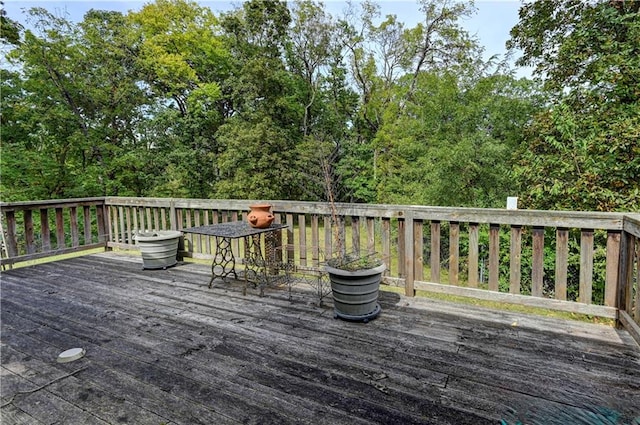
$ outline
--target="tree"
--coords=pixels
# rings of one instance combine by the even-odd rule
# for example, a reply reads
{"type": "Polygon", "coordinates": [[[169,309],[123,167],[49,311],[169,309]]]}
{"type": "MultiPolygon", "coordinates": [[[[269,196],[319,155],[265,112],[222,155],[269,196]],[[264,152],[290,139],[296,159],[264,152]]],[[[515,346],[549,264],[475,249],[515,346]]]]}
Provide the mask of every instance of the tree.
{"type": "Polygon", "coordinates": [[[145,161],[141,161],[141,156],[146,150],[146,146],[139,139],[139,125],[150,101],[148,94],[139,85],[141,74],[136,62],[135,35],[131,33],[126,17],[119,12],[90,10],[79,24],[81,43],[82,62],[78,67],[78,79],[91,106],[91,120],[89,124],[94,140],[87,148],[87,164],[84,181],[91,181],[93,175],[100,183],[100,192],[104,194],[124,194],[143,197],[150,187],[150,181],[144,178],[145,161]],[[133,176],[143,174],[139,178],[133,176]]]}
{"type": "Polygon", "coordinates": [[[89,11],[81,24],[73,24],[63,16],[55,16],[43,9],[34,8],[27,12],[33,28],[25,31],[21,43],[6,55],[16,69],[20,69],[12,83],[18,95],[11,98],[13,113],[11,118],[3,121],[3,161],[6,166],[3,184],[10,186],[29,180],[30,197],[71,197],[113,194],[140,194],[136,187],[124,185],[115,159],[136,146],[135,125],[140,120],[146,97],[136,82],[136,72],[127,47],[129,42],[123,16],[117,12],[89,11]],[[31,165],[23,170],[25,150],[29,152],[31,165]],[[11,176],[19,176],[18,181],[12,181],[11,176]]]}
{"type": "Polygon", "coordinates": [[[345,64],[340,29],[333,17],[325,12],[322,5],[309,1],[295,2],[292,12],[292,23],[290,27],[286,58],[286,66],[294,76],[296,95],[304,104],[304,113],[300,126],[303,138],[296,145],[295,159],[292,165],[298,177],[298,184],[302,188],[301,197],[309,200],[328,199],[326,185],[322,184],[325,171],[329,171],[333,178],[333,194],[343,199],[349,199],[344,192],[344,186],[337,172],[339,158],[349,155],[344,149],[355,136],[350,126],[358,111],[358,96],[347,80],[348,72],[345,64]]]}
{"type": "MultiPolygon", "coordinates": [[[[530,82],[501,75],[485,75],[470,86],[465,83],[467,77],[451,73],[421,73],[415,84],[417,91],[400,107],[397,103],[390,104],[386,112],[384,124],[375,138],[376,148],[380,153],[377,159],[377,171],[379,203],[415,203],[425,205],[447,205],[485,207],[500,207],[511,190],[511,161],[513,153],[522,141],[521,130],[537,107],[535,92],[530,82]]],[[[412,76],[407,76],[403,86],[398,87],[397,96],[401,98],[412,89],[412,76]]]]}
{"type": "Polygon", "coordinates": [[[6,12],[4,8],[4,1],[0,1],[0,39],[3,43],[7,43],[15,45],[19,44],[20,40],[20,32],[22,29],[22,25],[14,20],[6,16],[6,12]]]}
{"type": "Polygon", "coordinates": [[[283,59],[288,41],[288,27],[291,21],[290,13],[284,2],[254,0],[243,3],[242,8],[227,14],[220,18],[227,44],[234,58],[232,74],[223,82],[223,91],[229,99],[230,114],[224,125],[215,133],[221,144],[221,152],[217,159],[222,182],[216,187],[215,196],[233,198],[256,199],[299,199],[300,190],[296,173],[292,168],[295,148],[302,137],[300,130],[304,112],[294,76],[287,70],[283,59]]]}
{"type": "Polygon", "coordinates": [[[519,150],[521,129],[539,102],[528,82],[488,71],[492,64],[481,61],[481,48],[461,27],[458,20],[474,12],[471,3],[419,0],[422,22],[409,29],[395,16],[380,17],[376,3],[367,1],[337,19],[327,14],[321,2],[299,0],[290,8],[282,1],[247,1],[233,11],[218,16],[192,0],[157,0],[127,14],[92,9],[77,25],[42,9],[33,9],[29,16],[33,23],[8,55],[18,72],[4,70],[2,85],[3,191],[26,198],[103,195],[305,199],[324,199],[323,170],[334,178],[336,201],[367,202],[393,202],[485,206],[501,205],[509,184],[512,153],[519,150]],[[34,165],[24,165],[25,154],[34,165]]]}
{"type": "MultiPolygon", "coordinates": [[[[417,100],[413,97],[420,97],[419,83],[425,79],[425,75],[437,73],[444,70],[471,69],[470,63],[478,65],[481,51],[478,45],[461,27],[457,21],[473,12],[473,4],[450,1],[442,2],[420,0],[419,7],[423,20],[415,28],[406,28],[393,14],[380,19],[379,9],[375,3],[367,1],[360,4],[360,9],[352,8],[340,22],[346,54],[353,81],[360,95],[359,111],[353,122],[356,137],[344,147],[346,155],[340,158],[341,176],[350,193],[367,195],[350,200],[379,201],[387,198],[391,186],[384,187],[390,181],[380,182],[383,177],[385,156],[404,142],[394,136],[392,128],[400,122],[395,118],[400,114],[408,120],[407,125],[413,128],[416,116],[405,108],[410,104],[415,106],[426,99],[417,100]],[[379,189],[386,193],[376,195],[379,189]],[[385,137],[387,142],[379,143],[385,137]],[[399,145],[390,147],[388,143],[399,145]]],[[[424,139],[424,134],[415,134],[410,136],[412,144],[419,137],[424,139]]],[[[407,186],[399,185],[398,189],[405,190],[407,186]]]]}
{"type": "Polygon", "coordinates": [[[141,138],[145,145],[154,155],[151,170],[163,170],[155,179],[152,191],[172,196],[210,197],[213,193],[220,174],[214,158],[222,151],[216,134],[228,113],[229,106],[224,97],[222,86],[231,72],[231,57],[222,35],[222,29],[217,18],[209,9],[189,0],[159,0],[143,7],[140,11],[131,13],[127,17],[135,35],[133,40],[137,40],[136,64],[141,71],[141,85],[151,92],[153,99],[141,138]]]}
{"type": "Polygon", "coordinates": [[[313,121],[322,118],[322,114],[317,112],[321,105],[317,102],[321,94],[322,87],[331,71],[331,63],[340,52],[341,48],[336,45],[335,25],[326,14],[322,6],[311,1],[302,1],[294,4],[292,12],[292,23],[289,33],[290,42],[287,47],[287,64],[291,72],[298,76],[300,80],[299,90],[305,99],[304,106],[304,115],[301,127],[303,136],[308,136],[313,130],[313,121]]]}
{"type": "Polygon", "coordinates": [[[548,110],[536,116],[527,133],[528,143],[521,153],[521,159],[516,174],[523,190],[525,206],[543,209],[569,209],[611,211],[640,209],[640,119],[638,115],[640,108],[640,3],[623,1],[591,2],[573,1],[557,3],[548,1],[538,1],[524,5],[520,11],[520,22],[512,30],[509,46],[521,49],[524,53],[517,63],[536,66],[536,76],[543,81],[551,96],[548,110]]]}
{"type": "MultiPolygon", "coordinates": [[[[3,160],[7,166],[20,164],[21,148],[32,150],[31,158],[35,170],[46,170],[46,179],[29,174],[21,179],[32,179],[34,192],[51,197],[69,196],[77,185],[73,175],[87,165],[82,159],[86,157],[84,149],[90,136],[89,121],[92,109],[89,96],[84,93],[80,75],[75,79],[78,65],[82,63],[82,56],[79,48],[77,28],[62,17],[56,17],[43,9],[34,8],[29,11],[29,17],[33,21],[34,31],[39,32],[40,36],[29,30],[24,32],[23,42],[6,55],[11,64],[22,64],[23,81],[19,84],[22,92],[19,98],[15,98],[15,107],[21,108],[23,113],[12,121],[3,123],[7,126],[22,126],[27,129],[27,139],[4,139],[3,160]]],[[[7,176],[21,174],[8,172],[7,176]]],[[[10,180],[3,183],[10,186],[10,180]]]]}

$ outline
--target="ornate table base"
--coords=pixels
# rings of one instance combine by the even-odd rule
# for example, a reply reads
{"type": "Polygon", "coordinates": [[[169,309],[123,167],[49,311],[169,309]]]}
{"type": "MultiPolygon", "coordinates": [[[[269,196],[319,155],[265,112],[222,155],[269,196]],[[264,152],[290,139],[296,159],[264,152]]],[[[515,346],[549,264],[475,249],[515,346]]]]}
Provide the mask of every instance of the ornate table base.
{"type": "Polygon", "coordinates": [[[288,226],[281,224],[272,224],[269,228],[259,229],[250,227],[246,222],[239,221],[188,228],[182,232],[211,236],[215,236],[216,246],[212,264],[212,276],[209,282],[210,289],[214,280],[218,278],[226,279],[231,276],[239,281],[240,277],[236,269],[236,260],[232,244],[232,239],[244,239],[244,251],[243,262],[245,269],[243,278],[245,283],[244,291],[246,295],[246,287],[248,282],[252,282],[255,286],[260,288],[260,296],[264,295],[264,287],[282,282],[288,283],[287,274],[287,268],[278,257],[276,250],[276,243],[279,232],[288,226]],[[265,253],[262,252],[262,237],[263,233],[265,253]],[[284,276],[279,272],[285,272],[284,276]]]}

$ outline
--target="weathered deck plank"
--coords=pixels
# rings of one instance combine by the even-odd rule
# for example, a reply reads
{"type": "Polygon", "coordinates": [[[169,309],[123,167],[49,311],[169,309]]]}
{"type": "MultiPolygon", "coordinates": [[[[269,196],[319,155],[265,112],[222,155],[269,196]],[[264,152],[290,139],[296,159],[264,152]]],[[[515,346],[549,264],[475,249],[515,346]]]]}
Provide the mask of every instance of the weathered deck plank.
{"type": "Polygon", "coordinates": [[[628,335],[612,328],[403,297],[386,291],[381,294],[382,316],[366,325],[335,320],[329,307],[318,307],[310,293],[296,292],[292,303],[283,290],[269,290],[264,298],[251,294],[243,297],[240,284],[217,282],[208,290],[208,267],[185,263],[167,270],[142,271],[139,259],[107,253],[2,272],[2,406],[1,423],[165,423],[169,424],[298,423],[328,424],[413,423],[455,424],[510,423],[566,423],[566,419],[614,415],[618,423],[640,423],[640,351],[628,335]],[[69,364],[54,363],[58,353],[75,346],[87,348],[87,357],[69,364]]]}

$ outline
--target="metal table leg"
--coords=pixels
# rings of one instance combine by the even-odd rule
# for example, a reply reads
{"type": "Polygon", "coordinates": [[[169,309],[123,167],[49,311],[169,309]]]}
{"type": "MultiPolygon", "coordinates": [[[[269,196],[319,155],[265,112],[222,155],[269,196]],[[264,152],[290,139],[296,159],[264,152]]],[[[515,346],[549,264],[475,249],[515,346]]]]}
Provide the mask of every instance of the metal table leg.
{"type": "Polygon", "coordinates": [[[225,280],[231,273],[236,280],[238,277],[235,268],[235,258],[232,250],[230,238],[219,237],[215,237],[216,241],[216,249],[212,264],[212,276],[209,285],[210,289],[214,280],[219,277],[225,280]],[[221,272],[217,274],[216,267],[221,267],[221,272]]]}
{"type": "Polygon", "coordinates": [[[252,235],[252,236],[244,238],[245,242],[245,287],[244,291],[246,294],[246,285],[248,281],[252,282],[255,286],[260,288],[260,296],[264,296],[264,286],[266,283],[266,262],[261,249],[261,239],[260,235],[252,235]]]}

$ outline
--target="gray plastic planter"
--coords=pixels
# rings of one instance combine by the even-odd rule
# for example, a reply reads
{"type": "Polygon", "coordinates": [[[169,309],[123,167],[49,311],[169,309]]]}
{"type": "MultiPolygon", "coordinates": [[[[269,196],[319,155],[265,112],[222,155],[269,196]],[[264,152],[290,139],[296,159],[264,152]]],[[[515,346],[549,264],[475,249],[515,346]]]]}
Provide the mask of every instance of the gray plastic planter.
{"type": "Polygon", "coordinates": [[[381,311],[378,301],[379,286],[381,281],[382,275],[386,268],[385,263],[375,268],[353,271],[347,271],[329,266],[325,266],[325,271],[327,271],[330,279],[334,303],[334,313],[336,318],[341,318],[346,320],[361,321],[367,322],[371,319],[375,318],[381,311]]]}
{"type": "Polygon", "coordinates": [[[140,232],[133,236],[140,249],[143,261],[143,269],[165,269],[174,265],[177,263],[177,254],[179,239],[183,234],[179,231],[159,231],[155,232],[140,232]]]}

